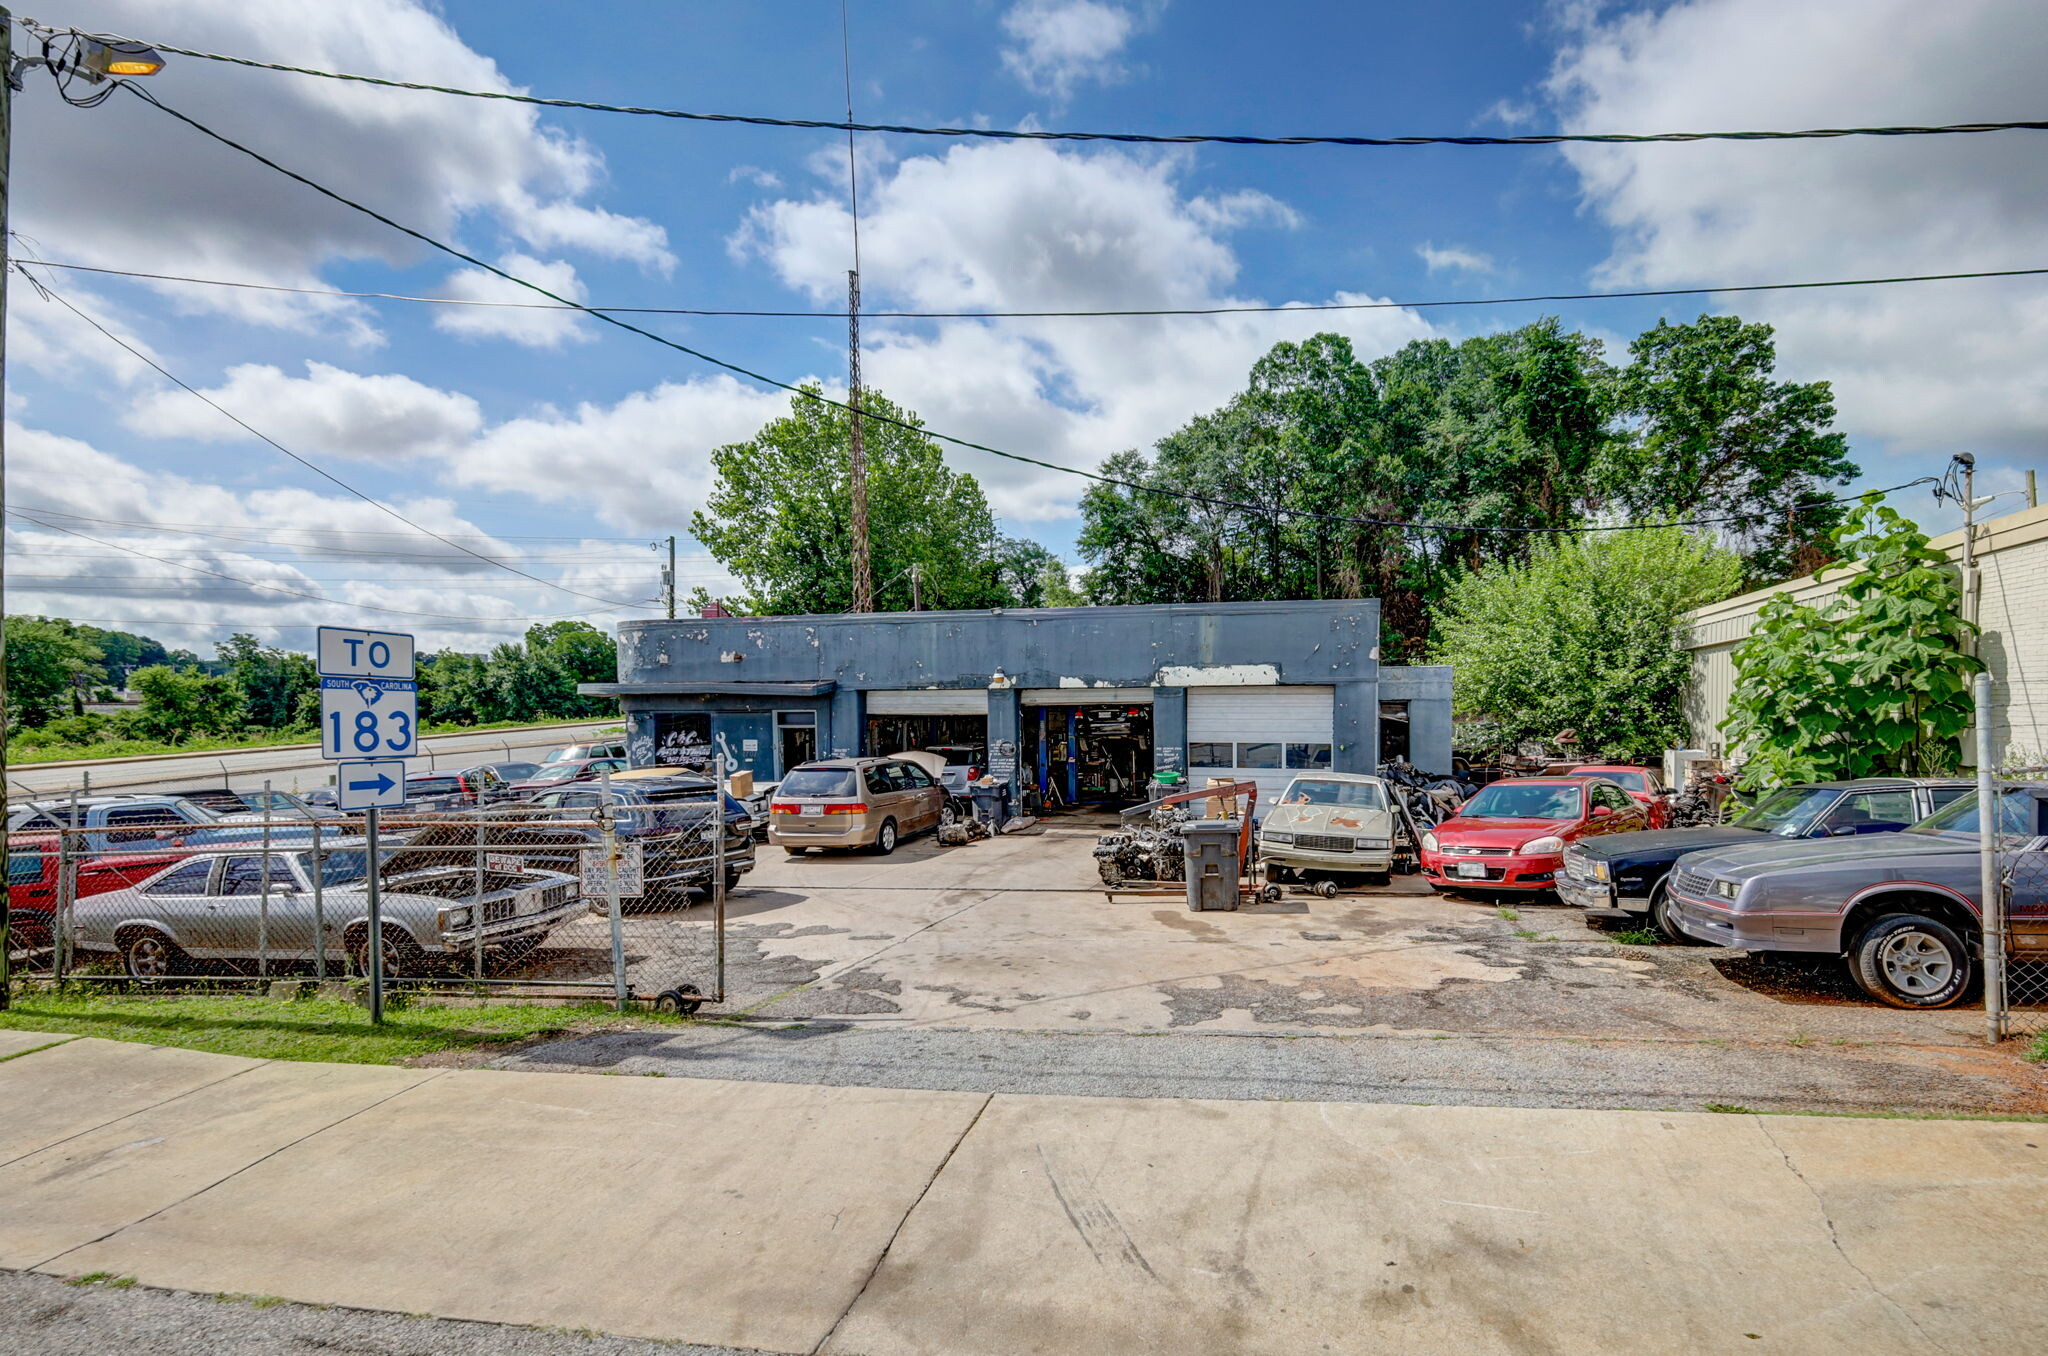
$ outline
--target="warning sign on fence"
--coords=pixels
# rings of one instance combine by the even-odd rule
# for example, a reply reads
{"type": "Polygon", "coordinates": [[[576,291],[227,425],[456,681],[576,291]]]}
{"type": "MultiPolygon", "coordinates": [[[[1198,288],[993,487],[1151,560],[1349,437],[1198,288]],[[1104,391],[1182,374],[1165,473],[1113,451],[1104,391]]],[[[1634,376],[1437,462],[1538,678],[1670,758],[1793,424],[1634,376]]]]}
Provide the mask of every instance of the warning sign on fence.
{"type": "MultiPolygon", "coordinates": [[[[616,851],[617,877],[617,893],[622,897],[638,897],[644,893],[644,855],[642,845],[635,842],[619,845],[616,851]]],[[[603,847],[584,849],[581,855],[581,887],[584,895],[606,899],[612,891],[611,858],[603,847]]]]}

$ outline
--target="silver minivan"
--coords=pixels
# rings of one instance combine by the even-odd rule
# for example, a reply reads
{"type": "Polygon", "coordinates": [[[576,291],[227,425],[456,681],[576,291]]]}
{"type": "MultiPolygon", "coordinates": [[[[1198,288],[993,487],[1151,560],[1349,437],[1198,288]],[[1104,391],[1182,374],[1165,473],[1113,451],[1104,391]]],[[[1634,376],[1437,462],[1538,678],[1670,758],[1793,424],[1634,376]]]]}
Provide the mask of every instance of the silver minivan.
{"type": "Polygon", "coordinates": [[[947,799],[946,792],[924,768],[905,760],[882,758],[843,758],[805,763],[785,774],[770,804],[768,840],[794,857],[811,848],[872,849],[879,854],[891,853],[901,838],[938,826],[947,799]]]}

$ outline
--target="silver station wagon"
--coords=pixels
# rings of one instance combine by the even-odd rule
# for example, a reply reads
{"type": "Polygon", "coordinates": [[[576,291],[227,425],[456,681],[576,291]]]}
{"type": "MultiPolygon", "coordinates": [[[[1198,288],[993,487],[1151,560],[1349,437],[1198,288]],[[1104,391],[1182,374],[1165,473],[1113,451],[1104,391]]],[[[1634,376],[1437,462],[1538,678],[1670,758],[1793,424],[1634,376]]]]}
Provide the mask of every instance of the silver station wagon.
{"type": "MultiPolygon", "coordinates": [[[[74,945],[81,952],[115,952],[131,976],[148,979],[192,973],[194,960],[244,962],[266,957],[273,964],[311,962],[318,948],[333,962],[364,969],[369,935],[364,842],[355,838],[324,848],[317,863],[308,848],[271,852],[267,865],[261,853],[189,857],[130,887],[79,900],[72,910],[74,945]],[[321,887],[317,909],[313,888],[317,871],[321,887]]],[[[417,975],[435,962],[469,956],[478,940],[499,963],[519,959],[537,947],[557,924],[582,911],[577,879],[558,872],[510,867],[510,861],[487,859],[483,893],[477,894],[472,856],[422,845],[415,844],[384,851],[380,906],[386,972],[398,976],[417,975]]]]}

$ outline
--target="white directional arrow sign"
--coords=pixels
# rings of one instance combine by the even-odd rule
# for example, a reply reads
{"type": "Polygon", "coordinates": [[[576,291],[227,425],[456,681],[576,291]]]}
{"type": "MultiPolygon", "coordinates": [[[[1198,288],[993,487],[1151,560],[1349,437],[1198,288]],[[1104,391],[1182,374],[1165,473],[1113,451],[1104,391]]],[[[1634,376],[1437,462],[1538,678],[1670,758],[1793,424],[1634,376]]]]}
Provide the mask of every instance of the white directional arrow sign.
{"type": "Polygon", "coordinates": [[[404,778],[404,761],[397,759],[340,762],[336,764],[336,792],[338,809],[346,811],[401,807],[405,801],[404,778]]]}

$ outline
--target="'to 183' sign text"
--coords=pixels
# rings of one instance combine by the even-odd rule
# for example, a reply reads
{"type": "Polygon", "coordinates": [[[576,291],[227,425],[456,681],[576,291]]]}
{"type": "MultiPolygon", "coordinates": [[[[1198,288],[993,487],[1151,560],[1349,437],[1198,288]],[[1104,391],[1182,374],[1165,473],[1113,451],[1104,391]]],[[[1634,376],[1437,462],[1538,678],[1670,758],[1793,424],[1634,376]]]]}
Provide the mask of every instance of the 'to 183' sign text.
{"type": "Polygon", "coordinates": [[[331,759],[402,758],[416,754],[417,688],[413,680],[329,678],[321,678],[323,755],[331,759]]]}

